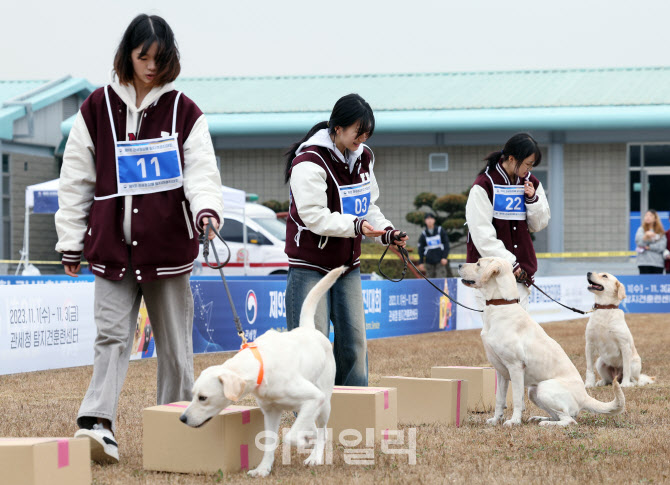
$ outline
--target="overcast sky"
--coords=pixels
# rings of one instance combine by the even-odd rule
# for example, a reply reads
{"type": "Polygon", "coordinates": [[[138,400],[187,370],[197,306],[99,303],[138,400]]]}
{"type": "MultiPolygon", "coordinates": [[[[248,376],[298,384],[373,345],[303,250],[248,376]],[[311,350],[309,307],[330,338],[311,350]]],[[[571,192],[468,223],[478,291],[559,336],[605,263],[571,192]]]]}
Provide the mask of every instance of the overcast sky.
{"type": "Polygon", "coordinates": [[[161,14],[173,28],[182,54],[182,76],[224,76],[431,72],[567,68],[657,66],[670,65],[670,0],[563,0],[550,2],[545,0],[435,0],[338,0],[230,1],[164,0],[158,2],[119,0],[104,2],[93,0],[31,1],[9,0],[4,2],[0,35],[0,79],[52,79],[68,74],[99,84],[107,82],[115,49],[126,26],[137,13],[161,14]]]}

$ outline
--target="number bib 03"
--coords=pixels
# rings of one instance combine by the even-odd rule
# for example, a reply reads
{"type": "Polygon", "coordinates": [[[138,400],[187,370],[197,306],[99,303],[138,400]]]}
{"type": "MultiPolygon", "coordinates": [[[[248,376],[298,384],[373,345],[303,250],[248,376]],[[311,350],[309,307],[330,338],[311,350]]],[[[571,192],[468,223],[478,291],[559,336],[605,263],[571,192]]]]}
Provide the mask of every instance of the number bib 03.
{"type": "Polygon", "coordinates": [[[108,86],[105,86],[105,95],[112,132],[114,138],[117,181],[117,193],[103,197],[96,197],[96,200],[120,196],[146,194],[166,191],[178,188],[183,185],[183,176],[176,130],[177,107],[181,92],[177,93],[174,104],[171,135],[160,138],[129,141],[118,141],[108,95],[108,86]]]}
{"type": "Polygon", "coordinates": [[[339,187],[339,191],[343,214],[349,214],[361,218],[367,215],[371,197],[371,181],[366,181],[361,183],[339,187]]]}
{"type": "Polygon", "coordinates": [[[497,219],[508,220],[526,220],[526,211],[524,191],[524,185],[518,185],[506,186],[498,185],[493,185],[494,192],[493,195],[493,217],[497,219]]]}

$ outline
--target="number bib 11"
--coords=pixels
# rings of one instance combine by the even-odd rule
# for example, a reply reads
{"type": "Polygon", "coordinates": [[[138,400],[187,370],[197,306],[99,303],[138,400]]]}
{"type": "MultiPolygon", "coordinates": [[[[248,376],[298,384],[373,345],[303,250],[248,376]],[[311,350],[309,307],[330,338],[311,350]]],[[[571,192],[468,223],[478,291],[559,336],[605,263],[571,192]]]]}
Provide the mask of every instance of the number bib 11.
{"type": "Polygon", "coordinates": [[[503,185],[493,185],[493,217],[497,219],[508,220],[526,220],[526,211],[524,189],[524,185],[515,185],[509,186],[503,185]]]}
{"type": "Polygon", "coordinates": [[[359,218],[365,217],[367,215],[371,197],[371,181],[368,181],[357,184],[339,187],[339,191],[343,213],[353,215],[359,218]]]}
{"type": "Polygon", "coordinates": [[[108,95],[108,86],[105,86],[105,95],[112,132],[114,138],[117,181],[117,193],[95,199],[103,199],[120,196],[146,194],[166,191],[182,187],[183,183],[183,176],[176,130],[177,107],[181,92],[177,93],[174,104],[172,126],[172,134],[161,138],[129,141],[118,141],[108,95]]]}
{"type": "Polygon", "coordinates": [[[117,195],[132,195],[150,193],[174,189],[182,186],[183,180],[177,138],[173,136],[164,138],[116,143],[117,179],[117,195]]]}

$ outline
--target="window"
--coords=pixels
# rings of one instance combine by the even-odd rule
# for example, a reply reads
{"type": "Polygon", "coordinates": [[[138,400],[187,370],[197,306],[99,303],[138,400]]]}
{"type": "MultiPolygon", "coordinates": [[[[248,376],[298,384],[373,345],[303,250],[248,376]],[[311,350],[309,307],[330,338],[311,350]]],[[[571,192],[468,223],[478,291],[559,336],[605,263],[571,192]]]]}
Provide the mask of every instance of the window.
{"type": "Polygon", "coordinates": [[[429,155],[429,172],[444,172],[448,171],[448,153],[433,153],[429,155]]]}
{"type": "Polygon", "coordinates": [[[224,222],[223,227],[220,233],[224,240],[228,242],[236,242],[243,243],[243,227],[242,223],[236,220],[232,219],[226,219],[224,222]]]}

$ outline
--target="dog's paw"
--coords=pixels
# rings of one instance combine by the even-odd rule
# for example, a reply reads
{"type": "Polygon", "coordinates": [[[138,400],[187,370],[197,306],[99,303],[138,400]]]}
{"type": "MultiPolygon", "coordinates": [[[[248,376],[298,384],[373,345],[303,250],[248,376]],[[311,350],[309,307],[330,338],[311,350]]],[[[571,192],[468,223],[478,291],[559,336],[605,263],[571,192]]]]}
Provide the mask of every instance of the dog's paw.
{"type": "Polygon", "coordinates": [[[623,381],[620,386],[623,387],[635,387],[636,384],[630,381],[630,380],[628,381],[623,381]]]}
{"type": "Polygon", "coordinates": [[[590,388],[595,387],[595,379],[587,379],[585,383],[585,388],[590,388]]]}
{"type": "Polygon", "coordinates": [[[304,462],[305,465],[310,466],[315,466],[322,465],[324,464],[323,455],[324,454],[318,453],[312,453],[304,462]]]}
{"type": "Polygon", "coordinates": [[[534,422],[541,422],[539,423],[550,420],[552,419],[550,417],[540,416],[533,416],[528,419],[528,421],[529,423],[534,422]]]}
{"type": "Polygon", "coordinates": [[[520,425],[521,425],[521,419],[519,418],[511,418],[503,423],[504,426],[509,427],[520,425]]]}
{"type": "Polygon", "coordinates": [[[607,385],[608,383],[604,380],[600,380],[596,382],[595,387],[602,387],[607,385]]]}
{"type": "Polygon", "coordinates": [[[492,426],[499,424],[499,423],[502,419],[502,417],[495,417],[495,416],[486,420],[486,424],[490,425],[494,425],[492,426]]]}
{"type": "Polygon", "coordinates": [[[266,477],[270,474],[271,468],[272,467],[266,467],[261,465],[255,469],[248,471],[248,475],[252,477],[266,477]]]}

